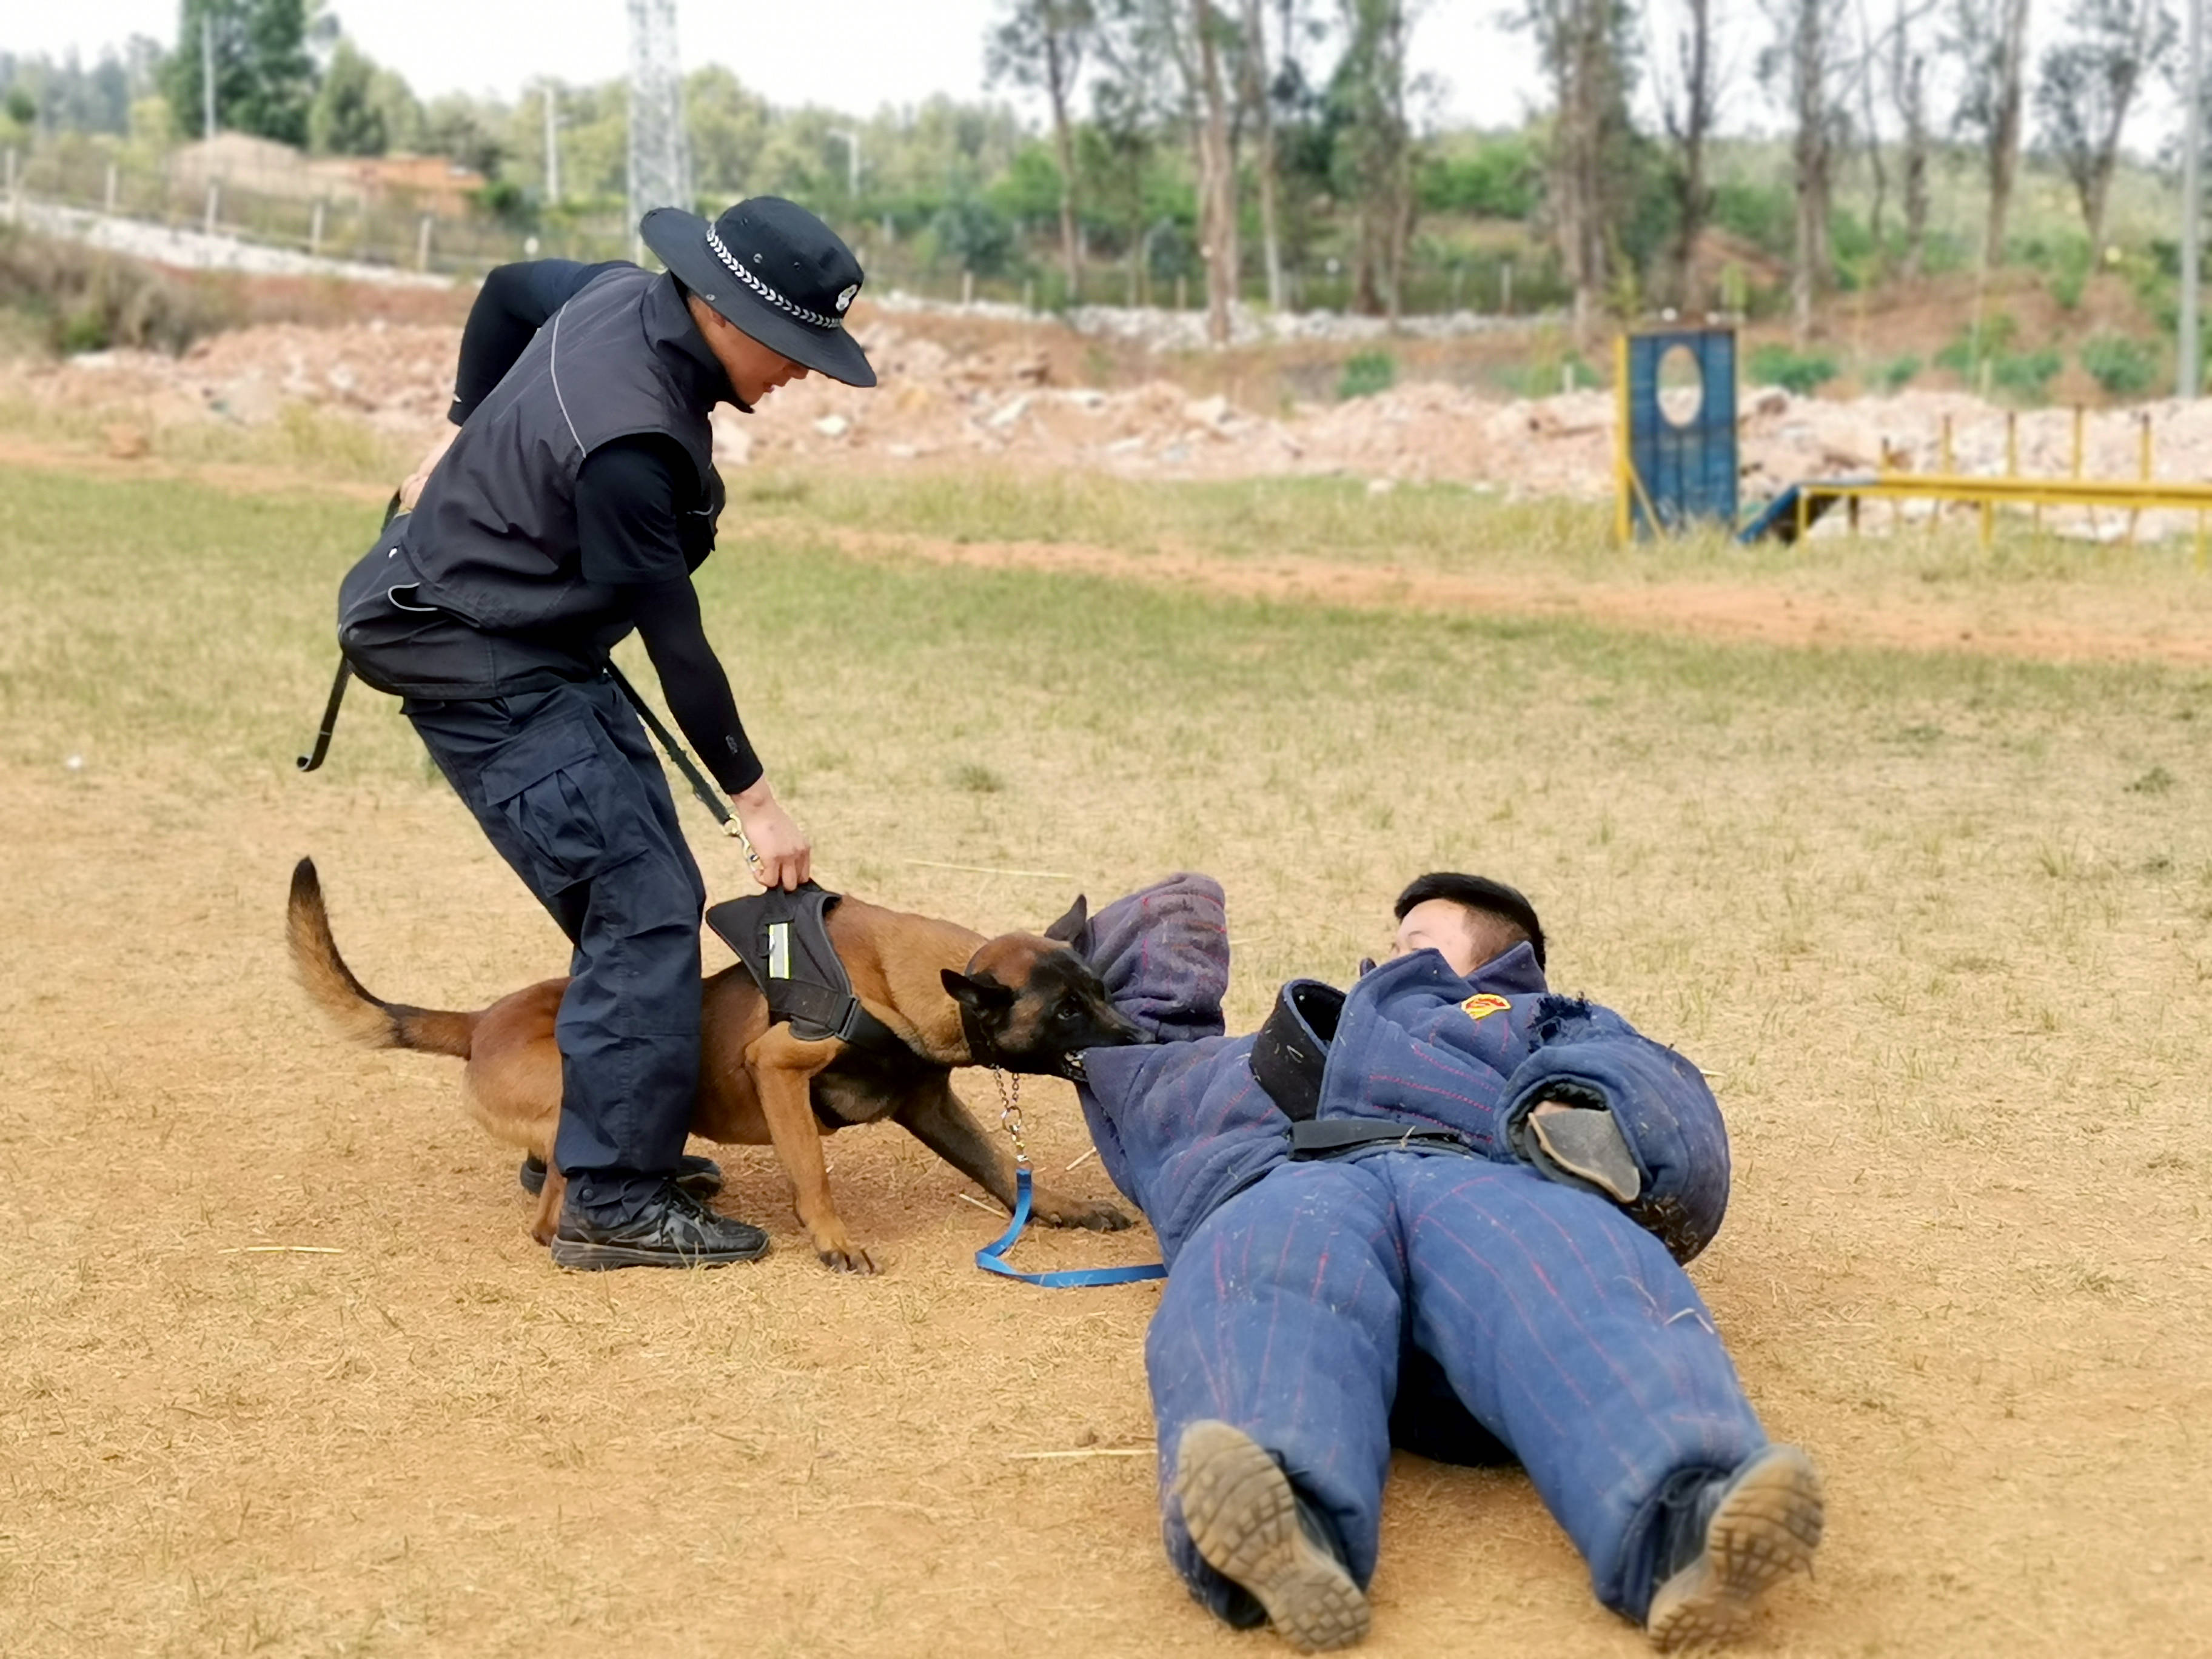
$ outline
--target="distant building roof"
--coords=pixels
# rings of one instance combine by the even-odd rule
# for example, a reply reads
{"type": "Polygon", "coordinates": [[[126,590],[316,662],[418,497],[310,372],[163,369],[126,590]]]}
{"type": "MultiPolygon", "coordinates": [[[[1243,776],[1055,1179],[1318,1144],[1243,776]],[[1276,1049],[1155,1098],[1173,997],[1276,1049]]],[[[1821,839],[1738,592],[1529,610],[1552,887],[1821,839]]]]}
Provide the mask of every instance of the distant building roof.
{"type": "Polygon", "coordinates": [[[294,147],[243,133],[224,132],[179,148],[170,158],[171,176],[178,188],[195,192],[215,182],[228,189],[301,200],[320,198],[352,204],[404,205],[447,217],[463,217],[470,209],[471,195],[487,182],[483,175],[439,155],[395,155],[380,157],[313,157],[294,147]]]}

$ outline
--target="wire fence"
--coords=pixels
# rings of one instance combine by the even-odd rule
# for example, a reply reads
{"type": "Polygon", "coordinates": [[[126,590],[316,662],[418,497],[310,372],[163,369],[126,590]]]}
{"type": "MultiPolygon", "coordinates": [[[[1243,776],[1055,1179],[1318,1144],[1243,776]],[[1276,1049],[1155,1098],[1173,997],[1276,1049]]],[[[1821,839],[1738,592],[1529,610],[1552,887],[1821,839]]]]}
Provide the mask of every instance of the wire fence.
{"type": "MultiPolygon", "coordinates": [[[[641,256],[641,247],[620,203],[533,204],[506,217],[483,204],[489,191],[392,184],[316,188],[305,161],[278,188],[259,187],[247,177],[205,176],[178,158],[131,161],[84,145],[0,152],[0,199],[17,208],[26,200],[174,230],[197,231],[314,258],[468,278],[510,260],[552,256],[588,262],[641,256]]],[[[1014,250],[977,271],[926,221],[901,228],[890,216],[869,213],[838,227],[855,249],[878,293],[896,288],[934,301],[988,301],[1054,312],[1076,302],[1058,255],[1056,228],[1022,227],[1014,250]]],[[[1556,307],[1564,296],[1554,262],[1510,248],[1468,250],[1421,240],[1409,251],[1401,279],[1400,312],[1409,316],[1462,313],[1521,317],[1556,307]]],[[[1126,250],[1099,246],[1083,262],[1080,300],[1092,303],[1195,311],[1206,306],[1204,268],[1184,228],[1164,221],[1131,258],[1126,250]]],[[[1286,310],[1352,314],[1358,308],[1357,276],[1340,258],[1318,250],[1285,252],[1283,275],[1286,310]]],[[[1246,305],[1262,305],[1267,295],[1255,247],[1247,246],[1237,297],[1246,305]]]]}

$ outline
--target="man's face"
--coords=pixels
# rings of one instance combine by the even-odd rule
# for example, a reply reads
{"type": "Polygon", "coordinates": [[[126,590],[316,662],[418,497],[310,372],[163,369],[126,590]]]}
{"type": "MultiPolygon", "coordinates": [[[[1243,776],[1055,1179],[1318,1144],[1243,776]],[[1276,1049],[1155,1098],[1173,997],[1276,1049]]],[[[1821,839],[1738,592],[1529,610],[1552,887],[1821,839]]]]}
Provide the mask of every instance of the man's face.
{"type": "Polygon", "coordinates": [[[1399,923],[1391,957],[1397,957],[1426,948],[1438,951],[1455,973],[1464,977],[1492,956],[1493,929],[1484,923],[1486,920],[1460,903],[1446,899],[1430,899],[1411,908],[1399,923]]]}
{"type": "Polygon", "coordinates": [[[688,297],[689,310],[712,351],[726,373],[738,401],[755,408],[770,392],[784,384],[805,378],[810,370],[746,335],[695,295],[688,297]]]}

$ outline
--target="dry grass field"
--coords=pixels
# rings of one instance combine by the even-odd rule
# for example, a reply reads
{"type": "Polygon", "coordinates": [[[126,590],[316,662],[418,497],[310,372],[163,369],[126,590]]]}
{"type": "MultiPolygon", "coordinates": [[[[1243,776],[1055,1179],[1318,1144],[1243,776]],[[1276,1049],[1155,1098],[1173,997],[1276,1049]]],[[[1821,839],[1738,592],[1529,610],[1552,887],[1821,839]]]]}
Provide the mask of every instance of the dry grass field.
{"type": "MultiPolygon", "coordinates": [[[[702,588],[753,727],[832,884],[995,931],[1193,866],[1227,884],[1237,967],[1231,1019],[1250,1023],[1288,974],[1342,975],[1382,938],[1390,896],[1420,869],[1473,866],[1522,884],[1554,933],[1555,981],[1613,1004],[1714,1073],[1738,1157],[1730,1221],[1695,1273],[1770,1428],[1821,1459],[1832,1502],[1819,1577],[1777,1592],[1753,1651],[1802,1656],[2175,1656],[2212,1650],[2212,622],[2187,555],[1927,537],[1784,553],[1607,551],[1595,517],[1341,483],[1146,490],[1002,478],[763,479],[739,487],[702,588]],[[1822,628],[1727,629],[1682,597],[1725,592],[1753,614],[1824,606],[1822,628]],[[1382,573],[1355,593],[1248,576],[1285,558],[1382,573]]],[[[841,1209],[887,1272],[837,1279],[805,1250],[768,1152],[729,1151],[730,1206],[775,1233],[769,1261],[720,1273],[562,1276],[529,1243],[512,1163],[461,1115],[451,1061],[343,1047],[292,984],[280,924],[291,861],[314,854],[352,963],[385,995],[471,1006],[562,966],[563,945],[424,762],[389,701],[356,690],[326,772],[294,774],[327,682],[335,580],[374,527],[357,462],[317,483],[308,455],[256,457],[259,475],[174,459],[155,476],[40,451],[21,432],[0,485],[0,1653],[13,1655],[1256,1655],[1285,1650],[1211,1626],[1160,1557],[1139,1346],[1152,1289],[1049,1292],[988,1280],[969,1261],[997,1229],[955,1176],[889,1127],[831,1143],[841,1209]]],[[[1642,1638],[1603,1613],[1523,1479],[1401,1461],[1390,1496],[1370,1653],[1631,1656],[1642,1638]]],[[[1028,1113],[1048,1170],[1085,1151],[1073,1098],[1048,1085],[1028,1113]]],[[[1036,1266],[1143,1260],[1143,1235],[1033,1237],[1036,1266]]],[[[739,890],[738,860],[692,816],[712,887],[739,890]]]]}

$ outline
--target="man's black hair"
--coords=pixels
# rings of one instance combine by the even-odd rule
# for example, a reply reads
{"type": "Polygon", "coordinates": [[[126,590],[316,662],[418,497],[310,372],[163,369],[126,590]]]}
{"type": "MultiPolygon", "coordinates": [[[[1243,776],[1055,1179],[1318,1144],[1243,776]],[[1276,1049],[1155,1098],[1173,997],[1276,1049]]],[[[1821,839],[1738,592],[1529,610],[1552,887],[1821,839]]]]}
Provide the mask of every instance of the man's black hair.
{"type": "Polygon", "coordinates": [[[1487,878],[1456,872],[1436,872],[1419,876],[1403,890],[1395,902],[1395,917],[1401,921],[1415,906],[1434,900],[1448,901],[1504,920],[1518,929],[1530,945],[1540,970],[1546,966],[1546,938],[1534,906],[1517,889],[1487,878]]]}

